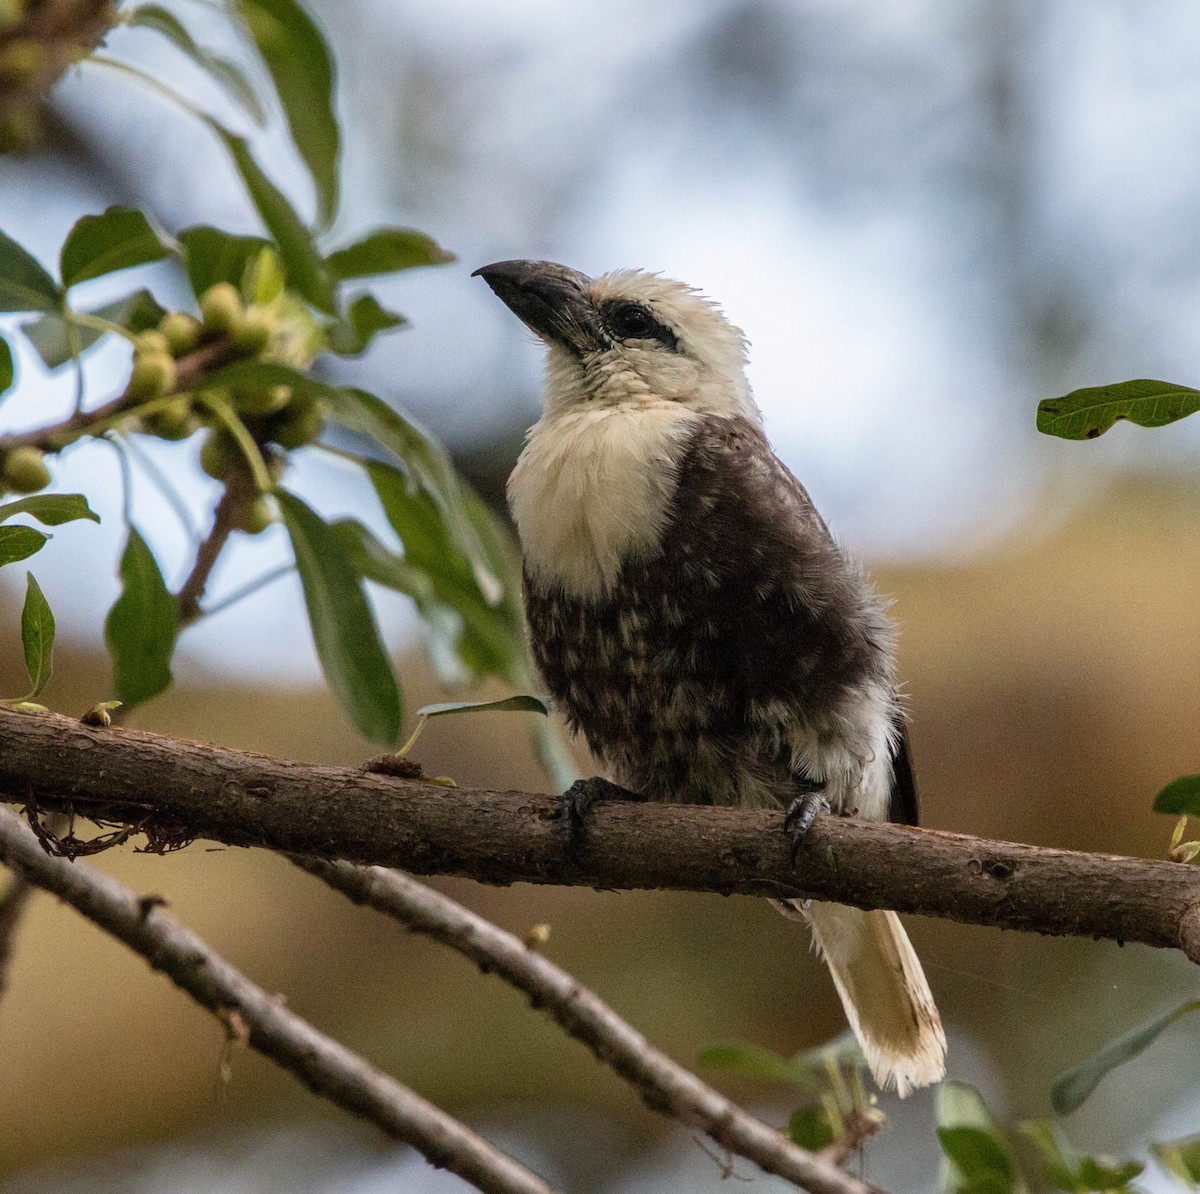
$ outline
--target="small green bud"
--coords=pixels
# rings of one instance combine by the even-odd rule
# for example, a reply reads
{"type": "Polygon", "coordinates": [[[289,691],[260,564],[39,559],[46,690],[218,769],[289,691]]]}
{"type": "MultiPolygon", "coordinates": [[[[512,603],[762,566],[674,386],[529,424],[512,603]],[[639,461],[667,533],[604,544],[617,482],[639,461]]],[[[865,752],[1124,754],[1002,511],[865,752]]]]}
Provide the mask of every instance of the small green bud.
{"type": "Polygon", "coordinates": [[[271,425],[269,438],[287,450],[297,449],[313,442],[319,437],[324,427],[324,417],[317,404],[310,399],[295,398],[271,425]]]}
{"type": "Polygon", "coordinates": [[[201,324],[195,317],[184,312],[170,312],[160,321],[159,330],[166,340],[170,354],[176,358],[194,350],[199,343],[201,332],[201,324]]]}
{"type": "Polygon", "coordinates": [[[174,359],[165,352],[155,351],[144,352],[139,349],[135,352],[132,371],[127,388],[127,396],[134,401],[148,401],[171,392],[176,387],[177,371],[174,359]]]}
{"type": "Polygon", "coordinates": [[[274,520],[274,511],[271,501],[265,496],[259,496],[250,505],[245,508],[239,521],[239,529],[250,535],[257,535],[266,530],[274,520]]]}
{"type": "Polygon", "coordinates": [[[244,307],[238,290],[227,281],[212,285],[200,298],[200,307],[204,330],[211,334],[225,334],[234,335],[240,326],[244,317],[244,307]]]}
{"type": "Polygon", "coordinates": [[[151,329],[140,333],[135,337],[134,344],[135,353],[143,355],[171,355],[171,349],[167,337],[160,329],[151,329]]]}
{"type": "Polygon", "coordinates": [[[278,319],[274,313],[262,307],[252,306],[245,311],[244,317],[233,333],[234,345],[239,351],[248,355],[255,355],[267,349],[278,328],[278,319]]]}
{"type": "Polygon", "coordinates": [[[185,396],[171,402],[158,409],[147,414],[144,418],[147,432],[164,440],[177,441],[186,439],[199,429],[200,421],[193,408],[191,399],[185,396]]]}
{"type": "Polygon", "coordinates": [[[34,493],[48,486],[52,479],[42,451],[32,446],[24,445],[13,449],[4,457],[1,475],[6,488],[10,491],[22,494],[34,493]]]}
{"type": "Polygon", "coordinates": [[[213,429],[206,438],[200,453],[200,463],[204,472],[216,480],[224,480],[237,465],[241,459],[241,452],[235,440],[223,429],[213,429]]]}

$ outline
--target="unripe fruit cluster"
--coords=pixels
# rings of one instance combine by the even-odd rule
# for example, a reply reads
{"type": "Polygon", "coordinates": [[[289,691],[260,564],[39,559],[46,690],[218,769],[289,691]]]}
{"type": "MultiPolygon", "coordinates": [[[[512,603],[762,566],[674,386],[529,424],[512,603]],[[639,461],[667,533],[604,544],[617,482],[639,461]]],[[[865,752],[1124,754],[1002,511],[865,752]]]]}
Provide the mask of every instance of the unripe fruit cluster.
{"type": "MultiPolygon", "coordinates": [[[[237,356],[255,357],[268,352],[280,331],[279,317],[274,309],[257,305],[246,306],[238,289],[228,282],[215,283],[200,296],[200,320],[184,312],[168,312],[157,327],[136,336],[133,369],[128,388],[129,397],[135,405],[154,404],[142,416],[142,430],[166,440],[188,439],[204,423],[214,423],[203,404],[195,404],[187,392],[166,403],[178,383],[177,358],[194,351],[205,342],[228,337],[237,356]]],[[[212,392],[231,404],[258,443],[274,442],[289,450],[313,442],[321,432],[323,420],[317,405],[310,398],[295,395],[288,385],[253,386],[244,385],[212,392]]],[[[241,453],[229,454],[232,441],[226,432],[214,425],[201,462],[210,474],[223,480],[241,453]]]]}

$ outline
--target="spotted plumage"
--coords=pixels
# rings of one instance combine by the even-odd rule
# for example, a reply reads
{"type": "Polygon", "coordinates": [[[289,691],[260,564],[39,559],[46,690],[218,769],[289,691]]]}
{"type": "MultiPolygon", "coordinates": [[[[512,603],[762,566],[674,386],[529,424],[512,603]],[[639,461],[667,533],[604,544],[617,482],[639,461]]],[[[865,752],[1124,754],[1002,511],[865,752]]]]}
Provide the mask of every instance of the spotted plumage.
{"type": "MultiPolygon", "coordinates": [[[[532,429],[507,489],[522,548],[526,607],[535,658],[549,688],[613,779],[645,799],[777,806],[816,786],[838,812],[916,822],[916,795],[894,672],[892,625],[861,569],[840,550],[800,484],[771,452],[745,376],[745,339],[712,302],[682,284],[638,271],[620,271],[593,279],[553,263],[514,261],[477,271],[549,348],[543,415],[532,429]]],[[[904,1093],[943,1076],[945,1039],[923,972],[894,913],[784,901],[779,909],[808,922],[878,1082],[904,1093]]]]}
{"type": "Polygon", "coordinates": [[[889,664],[892,630],[881,603],[832,540],[805,492],[772,453],[759,427],[743,418],[702,416],[680,443],[672,497],[657,550],[621,567],[612,585],[601,594],[575,595],[526,575],[526,605],[536,662],[571,722],[624,785],[653,799],[734,804],[784,803],[798,792],[790,742],[797,736],[835,739],[866,688],[895,693],[889,664]]]}

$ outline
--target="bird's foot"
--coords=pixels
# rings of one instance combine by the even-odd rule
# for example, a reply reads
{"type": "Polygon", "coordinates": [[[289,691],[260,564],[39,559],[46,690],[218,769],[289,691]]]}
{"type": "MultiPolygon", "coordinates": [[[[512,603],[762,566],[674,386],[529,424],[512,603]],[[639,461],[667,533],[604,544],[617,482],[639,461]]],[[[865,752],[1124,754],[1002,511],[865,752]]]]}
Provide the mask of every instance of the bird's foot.
{"type": "Polygon", "coordinates": [[[591,777],[575,781],[560,797],[564,821],[566,825],[569,840],[573,846],[580,840],[585,830],[587,814],[596,802],[605,800],[640,801],[642,796],[601,777],[591,777]]]}
{"type": "Polygon", "coordinates": [[[823,792],[824,784],[809,781],[809,789],[791,801],[786,810],[784,821],[784,830],[791,838],[791,850],[790,857],[793,865],[814,820],[818,813],[830,813],[831,807],[823,792]]]}

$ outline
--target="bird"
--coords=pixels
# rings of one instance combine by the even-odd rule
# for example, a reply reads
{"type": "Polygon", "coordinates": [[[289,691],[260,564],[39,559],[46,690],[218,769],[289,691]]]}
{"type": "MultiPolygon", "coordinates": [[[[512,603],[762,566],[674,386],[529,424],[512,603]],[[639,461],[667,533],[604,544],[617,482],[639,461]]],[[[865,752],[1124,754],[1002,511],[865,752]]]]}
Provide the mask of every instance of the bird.
{"type": "MultiPolygon", "coordinates": [[[[798,842],[819,810],[916,824],[917,794],[895,666],[893,622],[862,567],[837,544],[806,491],[771,449],[746,374],[748,342],[716,303],[694,288],[651,272],[627,268],[592,277],[554,262],[508,259],[474,271],[547,348],[541,417],[531,427],[506,489],[521,549],[525,609],[534,661],[572,729],[581,733],[609,778],[582,781],[566,793],[573,819],[600,796],[785,809],[785,825],[798,842]]],[[[941,1020],[916,954],[895,912],[800,900],[773,901],[784,914],[808,922],[876,1083],[902,1096],[944,1078],[946,1042],[941,1020]]]]}

